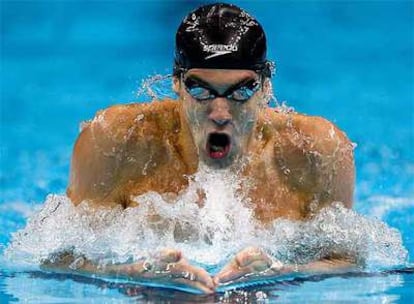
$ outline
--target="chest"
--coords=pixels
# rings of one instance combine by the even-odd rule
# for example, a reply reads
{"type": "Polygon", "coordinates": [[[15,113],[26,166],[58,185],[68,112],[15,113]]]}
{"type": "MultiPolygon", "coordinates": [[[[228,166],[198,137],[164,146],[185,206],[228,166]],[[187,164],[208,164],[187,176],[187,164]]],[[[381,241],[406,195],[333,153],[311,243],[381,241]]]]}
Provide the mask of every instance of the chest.
{"type": "Polygon", "coordinates": [[[289,172],[285,172],[271,161],[265,157],[255,158],[255,160],[247,166],[243,174],[246,180],[244,190],[251,203],[256,218],[265,223],[281,217],[296,220],[303,219],[306,215],[306,207],[310,200],[309,196],[293,186],[289,183],[285,175],[289,172]]]}
{"type": "MultiPolygon", "coordinates": [[[[276,164],[272,153],[263,148],[260,152],[252,153],[247,160],[243,170],[234,176],[241,179],[240,194],[253,210],[256,218],[265,223],[281,217],[297,220],[304,218],[306,214],[306,206],[310,200],[308,195],[300,191],[290,184],[286,178],[289,168],[282,168],[276,164]]],[[[139,195],[150,191],[154,191],[160,193],[179,193],[186,190],[189,184],[189,177],[196,173],[194,169],[190,169],[182,159],[177,154],[170,154],[169,161],[165,162],[158,161],[157,163],[163,165],[153,166],[149,165],[145,177],[138,180],[130,179],[128,183],[126,192],[133,196],[139,195]]]]}

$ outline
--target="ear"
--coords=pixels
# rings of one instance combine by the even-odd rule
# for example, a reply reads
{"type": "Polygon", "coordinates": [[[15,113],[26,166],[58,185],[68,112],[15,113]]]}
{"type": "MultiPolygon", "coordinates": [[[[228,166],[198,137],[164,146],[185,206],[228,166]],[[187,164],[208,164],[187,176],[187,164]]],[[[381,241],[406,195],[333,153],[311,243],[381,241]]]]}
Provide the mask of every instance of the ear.
{"type": "Polygon", "coordinates": [[[272,85],[270,79],[271,78],[266,77],[263,81],[262,86],[263,90],[265,93],[270,92],[268,91],[272,89],[272,85]]]}
{"type": "Polygon", "coordinates": [[[268,105],[273,96],[273,90],[272,83],[270,79],[271,78],[266,77],[263,81],[262,85],[263,99],[265,105],[268,105]]]}
{"type": "Polygon", "coordinates": [[[176,76],[173,76],[172,81],[172,90],[177,94],[179,94],[180,86],[180,78],[176,76]]]}

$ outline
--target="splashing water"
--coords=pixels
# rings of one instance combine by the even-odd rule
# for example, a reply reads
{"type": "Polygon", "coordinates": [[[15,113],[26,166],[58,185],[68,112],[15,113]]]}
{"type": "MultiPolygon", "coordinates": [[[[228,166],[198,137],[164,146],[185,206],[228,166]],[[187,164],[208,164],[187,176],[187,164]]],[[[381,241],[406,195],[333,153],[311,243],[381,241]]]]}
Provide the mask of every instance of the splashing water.
{"type": "MultiPolygon", "coordinates": [[[[407,261],[407,254],[398,231],[377,220],[368,219],[336,203],[322,211],[311,220],[304,222],[296,222],[283,219],[278,219],[265,229],[255,220],[250,201],[243,196],[243,187],[248,181],[236,178],[233,174],[225,170],[213,171],[203,167],[194,175],[188,177],[190,182],[188,189],[178,194],[149,192],[135,198],[139,207],[125,209],[119,208],[93,210],[85,201],[75,208],[66,196],[50,195],[39,212],[30,218],[26,227],[14,234],[12,242],[5,252],[6,258],[36,264],[56,253],[69,250],[95,261],[106,263],[126,262],[151,256],[163,248],[174,248],[182,250],[187,258],[199,264],[216,270],[239,251],[248,246],[259,246],[275,258],[285,263],[304,263],[331,255],[355,257],[360,265],[371,268],[399,266],[407,261]],[[203,203],[199,203],[201,193],[203,197],[203,203]]],[[[143,81],[142,86],[136,95],[149,97],[153,100],[172,98],[171,75],[155,75],[143,81]]],[[[284,103],[278,103],[270,83],[265,98],[276,111],[289,113],[295,111],[284,103]]]]}
{"type": "Polygon", "coordinates": [[[124,262],[147,257],[166,247],[180,249],[187,258],[201,265],[216,269],[240,250],[248,246],[260,246],[274,257],[285,263],[304,263],[330,255],[354,256],[361,265],[371,268],[400,266],[406,262],[407,252],[402,243],[401,236],[397,230],[389,227],[381,221],[367,218],[343,207],[341,203],[335,203],[330,207],[324,209],[310,221],[300,222],[278,219],[265,229],[255,220],[249,201],[243,198],[243,180],[238,180],[228,171],[211,171],[202,169],[190,178],[189,188],[177,195],[149,192],[135,198],[140,206],[126,209],[118,208],[93,210],[85,202],[75,208],[66,196],[49,195],[42,209],[29,219],[27,226],[13,235],[13,240],[5,252],[5,258],[37,264],[54,253],[69,250],[93,260],[103,262],[124,262]],[[198,204],[200,190],[204,193],[204,204],[198,204]]]}
{"type": "Polygon", "coordinates": [[[175,99],[177,96],[175,92],[171,88],[173,75],[169,74],[161,75],[162,74],[157,74],[147,78],[143,80],[140,87],[136,93],[136,97],[142,97],[145,99],[149,98],[151,101],[167,99],[175,99]]]}
{"type": "MultiPolygon", "coordinates": [[[[13,240],[5,252],[5,257],[10,260],[38,264],[55,253],[69,251],[103,263],[119,263],[137,260],[151,256],[163,248],[174,248],[182,250],[185,256],[192,261],[215,271],[239,251],[248,246],[258,246],[283,263],[304,263],[331,255],[338,256],[351,256],[368,269],[399,266],[407,262],[407,252],[402,243],[400,233],[379,220],[369,219],[343,207],[339,202],[323,210],[312,219],[306,222],[291,221],[284,219],[278,219],[265,228],[256,221],[251,206],[253,202],[243,196],[243,188],[248,181],[237,178],[231,172],[224,170],[210,170],[204,166],[194,175],[189,177],[189,188],[178,194],[149,192],[134,198],[138,203],[138,207],[124,209],[120,207],[111,209],[93,209],[85,201],[75,208],[66,196],[49,195],[41,209],[29,219],[26,227],[13,235],[13,240]],[[201,192],[204,201],[199,204],[201,192]]],[[[176,97],[171,88],[172,75],[154,75],[144,80],[137,96],[159,100],[176,97]]],[[[287,113],[295,111],[285,103],[278,103],[270,83],[265,98],[276,111],[287,113]]]]}

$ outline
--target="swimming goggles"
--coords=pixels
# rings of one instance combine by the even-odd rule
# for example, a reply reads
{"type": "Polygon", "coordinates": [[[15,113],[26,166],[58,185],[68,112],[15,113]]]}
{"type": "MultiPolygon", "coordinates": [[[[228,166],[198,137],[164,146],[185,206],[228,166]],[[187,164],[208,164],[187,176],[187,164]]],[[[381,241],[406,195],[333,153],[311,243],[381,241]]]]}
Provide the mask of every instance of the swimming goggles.
{"type": "Polygon", "coordinates": [[[187,92],[195,99],[200,102],[214,99],[218,97],[224,97],[228,99],[233,101],[242,103],[247,101],[260,89],[261,85],[260,80],[256,79],[249,79],[232,87],[228,89],[222,94],[220,94],[215,90],[211,88],[205,83],[200,80],[190,77],[183,80],[184,85],[187,92]]]}

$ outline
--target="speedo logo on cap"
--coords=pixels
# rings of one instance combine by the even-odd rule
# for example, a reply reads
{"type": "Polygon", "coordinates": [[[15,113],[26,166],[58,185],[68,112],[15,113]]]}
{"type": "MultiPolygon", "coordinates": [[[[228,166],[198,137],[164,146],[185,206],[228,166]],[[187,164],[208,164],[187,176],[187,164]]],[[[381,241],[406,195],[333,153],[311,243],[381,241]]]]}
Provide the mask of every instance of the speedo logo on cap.
{"type": "Polygon", "coordinates": [[[207,59],[208,59],[227,54],[238,51],[238,46],[235,44],[226,45],[224,44],[212,44],[210,45],[203,45],[203,50],[204,52],[213,53],[204,58],[207,59]]]}

